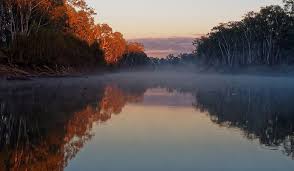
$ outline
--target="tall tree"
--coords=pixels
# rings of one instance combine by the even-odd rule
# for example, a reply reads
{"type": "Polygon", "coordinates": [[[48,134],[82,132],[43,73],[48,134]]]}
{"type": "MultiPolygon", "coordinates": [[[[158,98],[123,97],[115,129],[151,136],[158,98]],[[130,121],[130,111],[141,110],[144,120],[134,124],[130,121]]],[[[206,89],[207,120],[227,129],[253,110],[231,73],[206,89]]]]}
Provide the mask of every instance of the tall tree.
{"type": "Polygon", "coordinates": [[[41,26],[46,24],[47,23],[46,19],[48,16],[49,9],[51,5],[51,1],[49,0],[5,0],[3,3],[4,10],[3,11],[7,13],[8,16],[6,22],[8,29],[10,32],[11,39],[14,40],[16,36],[17,35],[29,36],[33,29],[38,30],[41,26]]]}
{"type": "Polygon", "coordinates": [[[294,14],[294,0],[283,0],[285,8],[293,17],[294,14]]]}
{"type": "Polygon", "coordinates": [[[97,39],[98,39],[105,54],[105,61],[109,64],[116,64],[123,55],[125,51],[126,47],[126,40],[124,39],[122,34],[118,32],[113,32],[112,28],[108,25],[106,24],[102,24],[100,27],[100,35],[98,35],[97,39]]]}
{"type": "Polygon", "coordinates": [[[213,28],[211,32],[205,37],[200,38],[199,40],[195,41],[197,55],[204,60],[206,64],[217,65],[226,65],[230,67],[244,65],[274,65],[284,63],[290,63],[292,60],[289,54],[290,46],[294,45],[292,41],[293,37],[293,18],[286,10],[279,6],[268,6],[263,8],[258,12],[249,12],[241,21],[235,22],[223,23],[213,28]]]}

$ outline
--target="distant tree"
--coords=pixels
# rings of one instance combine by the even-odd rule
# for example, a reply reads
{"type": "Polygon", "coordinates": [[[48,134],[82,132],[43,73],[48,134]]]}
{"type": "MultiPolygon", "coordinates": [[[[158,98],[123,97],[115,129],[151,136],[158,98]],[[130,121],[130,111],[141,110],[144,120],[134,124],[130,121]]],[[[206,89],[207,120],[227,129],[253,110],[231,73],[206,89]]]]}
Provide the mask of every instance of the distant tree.
{"type": "Polygon", "coordinates": [[[144,52],[144,47],[142,44],[135,42],[130,42],[126,44],[126,49],[122,57],[119,61],[118,63],[119,67],[129,68],[133,68],[145,66],[148,66],[150,62],[150,60],[146,54],[144,52]]]}
{"type": "Polygon", "coordinates": [[[144,45],[137,42],[129,42],[128,44],[127,42],[126,49],[126,53],[142,52],[144,52],[144,45]]]}

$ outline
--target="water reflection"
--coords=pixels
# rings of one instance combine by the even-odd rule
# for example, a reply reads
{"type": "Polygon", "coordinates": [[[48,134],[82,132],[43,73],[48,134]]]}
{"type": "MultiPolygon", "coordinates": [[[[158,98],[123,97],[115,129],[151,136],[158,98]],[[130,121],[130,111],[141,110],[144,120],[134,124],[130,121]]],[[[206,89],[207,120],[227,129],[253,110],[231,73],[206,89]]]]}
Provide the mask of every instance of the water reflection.
{"type": "Polygon", "coordinates": [[[140,103],[144,101],[144,94],[151,88],[161,87],[171,92],[190,94],[195,100],[190,104],[197,110],[207,113],[212,122],[223,127],[238,128],[248,140],[258,139],[260,144],[271,149],[280,149],[284,154],[294,158],[294,108],[293,104],[294,98],[294,88],[287,86],[266,86],[254,84],[249,85],[241,83],[236,84],[230,82],[216,84],[195,82],[188,85],[175,84],[159,81],[134,83],[127,81],[112,82],[84,84],[71,84],[67,85],[59,84],[44,84],[22,85],[1,87],[0,92],[0,150],[0,170],[63,170],[76,155],[94,135],[93,126],[110,120],[113,114],[120,114],[127,103],[140,103]]]}
{"type": "Polygon", "coordinates": [[[142,98],[142,94],[138,96],[126,94],[120,89],[114,86],[106,86],[98,85],[94,88],[88,87],[84,88],[76,85],[75,86],[65,87],[61,89],[59,85],[49,86],[44,86],[36,85],[32,87],[28,86],[12,87],[1,89],[0,108],[1,113],[0,128],[0,147],[1,151],[0,156],[0,170],[61,170],[67,166],[68,161],[72,159],[84,145],[94,135],[91,131],[94,124],[105,122],[110,119],[112,114],[119,114],[125,104],[129,101],[133,102],[138,101],[142,98]]]}
{"type": "Polygon", "coordinates": [[[117,114],[121,113],[122,110],[125,105],[129,102],[133,102],[133,103],[142,101],[143,99],[144,94],[145,90],[137,92],[136,89],[124,90],[123,89],[118,87],[119,86],[111,85],[107,85],[105,88],[103,97],[100,103],[101,111],[99,111],[105,115],[110,116],[113,114],[117,114]]]}
{"type": "Polygon", "coordinates": [[[248,139],[258,139],[262,145],[264,145],[273,149],[278,149],[282,147],[285,154],[294,158],[294,112],[294,108],[293,104],[294,98],[294,89],[285,89],[262,87],[224,87],[222,88],[217,88],[212,91],[208,91],[204,89],[201,89],[194,93],[197,100],[198,101],[194,104],[195,108],[199,109],[208,113],[214,123],[222,126],[239,128],[248,139]]]}
{"type": "Polygon", "coordinates": [[[47,86],[43,87],[35,86],[26,86],[22,87],[13,87],[1,90],[1,96],[0,100],[1,104],[0,137],[1,161],[4,162],[0,164],[1,170],[24,170],[28,169],[33,170],[61,170],[66,166],[69,160],[73,158],[86,141],[92,137],[90,132],[93,122],[104,119],[97,111],[99,106],[98,104],[101,98],[102,90],[98,88],[90,91],[82,89],[78,87],[72,87],[60,90],[59,86],[47,86]],[[95,96],[92,91],[96,92],[95,96]]]}

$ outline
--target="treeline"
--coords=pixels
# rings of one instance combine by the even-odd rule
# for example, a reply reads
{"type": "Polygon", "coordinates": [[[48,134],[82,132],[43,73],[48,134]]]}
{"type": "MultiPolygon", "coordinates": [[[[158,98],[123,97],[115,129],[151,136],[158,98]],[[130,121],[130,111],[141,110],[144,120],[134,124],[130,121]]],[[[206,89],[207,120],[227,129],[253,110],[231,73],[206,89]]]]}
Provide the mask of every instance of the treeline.
{"type": "Polygon", "coordinates": [[[133,56],[125,56],[120,66],[125,66],[129,68],[136,68],[144,66],[148,68],[155,68],[194,65],[197,67],[226,67],[230,68],[237,67],[260,66],[294,65],[294,0],[284,0],[283,6],[275,5],[264,7],[258,12],[250,12],[245,15],[241,21],[222,23],[212,29],[211,32],[206,35],[196,39],[193,43],[195,50],[192,52],[187,54],[173,55],[174,54],[169,55],[165,58],[160,59],[158,58],[148,57],[144,54],[133,56]]]}
{"type": "Polygon", "coordinates": [[[129,53],[143,53],[144,49],[142,45],[135,43],[128,43],[124,38],[122,34],[114,31],[108,24],[96,24],[94,21],[95,11],[83,0],[0,0],[0,60],[1,64],[10,65],[15,65],[27,67],[41,66],[45,65],[51,67],[84,67],[106,65],[115,65],[125,56],[129,53]]]}
{"type": "Polygon", "coordinates": [[[157,67],[168,66],[175,66],[196,65],[197,68],[218,67],[230,68],[237,67],[263,66],[294,65],[294,0],[284,0],[284,5],[282,6],[275,5],[264,7],[258,12],[250,12],[245,15],[241,21],[222,23],[212,29],[211,32],[206,35],[196,39],[193,43],[195,50],[189,54],[169,55],[165,58],[161,59],[155,58],[150,58],[149,65],[157,67]]]}
{"type": "Polygon", "coordinates": [[[197,59],[195,54],[191,53],[185,53],[177,55],[171,54],[166,57],[167,58],[148,57],[145,53],[138,52],[136,53],[126,53],[120,61],[119,59],[118,65],[117,65],[119,69],[136,70],[141,69],[148,70],[167,69],[175,67],[181,67],[179,68],[185,67],[189,65],[192,69],[199,62],[197,59]]]}
{"type": "Polygon", "coordinates": [[[177,56],[171,55],[163,59],[148,57],[144,52],[144,46],[135,42],[127,42],[121,33],[114,31],[108,24],[99,24],[95,23],[94,18],[96,14],[92,8],[88,6],[85,0],[0,0],[0,64],[11,66],[16,66],[34,68],[44,66],[51,68],[66,68],[70,67],[74,68],[81,67],[85,68],[92,67],[97,68],[100,66],[113,66],[121,68],[129,68],[148,67],[155,68],[163,66],[172,66],[192,64],[203,64],[203,66],[219,66],[234,67],[258,65],[264,65],[269,66],[285,64],[294,65],[294,0],[284,0],[284,6],[268,6],[263,8],[258,12],[250,12],[245,15],[241,21],[222,23],[212,29],[210,33],[194,41],[195,51],[189,54],[181,54],[177,56]]]}
{"type": "Polygon", "coordinates": [[[177,55],[171,54],[169,55],[165,58],[157,59],[159,58],[150,58],[152,59],[152,63],[156,65],[154,66],[174,66],[183,65],[196,64],[197,62],[197,60],[195,54],[191,53],[184,53],[177,55]]]}
{"type": "Polygon", "coordinates": [[[199,39],[195,40],[194,44],[196,48],[195,53],[199,61],[203,62],[205,65],[216,66],[220,66],[218,65],[233,67],[238,66],[261,65],[266,65],[268,66],[284,64],[294,64],[294,0],[284,0],[284,7],[276,5],[264,7],[258,12],[250,12],[245,15],[241,21],[222,23],[212,29],[210,33],[204,36],[199,39]]]}

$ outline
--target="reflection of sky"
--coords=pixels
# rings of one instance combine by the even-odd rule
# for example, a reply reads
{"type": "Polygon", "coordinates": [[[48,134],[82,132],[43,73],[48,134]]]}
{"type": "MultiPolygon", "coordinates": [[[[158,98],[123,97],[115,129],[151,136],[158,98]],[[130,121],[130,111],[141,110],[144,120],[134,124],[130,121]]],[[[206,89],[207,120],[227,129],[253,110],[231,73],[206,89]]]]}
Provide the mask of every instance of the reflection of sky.
{"type": "MultiPolygon", "coordinates": [[[[105,124],[94,127],[95,136],[78,154],[69,164],[65,170],[103,170],[114,171],[118,170],[123,171],[162,171],[199,170],[204,171],[208,170],[239,171],[281,170],[286,171],[294,170],[294,161],[277,151],[272,151],[261,148],[257,141],[251,141],[243,137],[239,131],[221,127],[212,123],[208,115],[198,112],[190,106],[182,106],[180,103],[178,108],[170,108],[165,101],[167,98],[161,98],[161,100],[152,102],[156,105],[144,105],[144,102],[139,104],[128,104],[118,116],[114,116],[111,121],[105,124]]],[[[166,92],[157,89],[147,92],[147,96],[183,98],[182,97],[166,94],[166,92]]]]}
{"type": "Polygon", "coordinates": [[[109,0],[100,1],[94,0],[85,0],[93,7],[94,7],[98,14],[96,20],[99,22],[105,22],[110,24],[117,30],[123,33],[128,38],[157,37],[186,36],[192,36],[196,34],[201,34],[206,33],[215,25],[221,22],[225,22],[233,20],[239,20],[246,12],[259,9],[259,7],[271,4],[276,4],[282,0],[180,0],[109,0]]]}
{"type": "Polygon", "coordinates": [[[184,95],[180,93],[177,92],[169,93],[165,90],[163,89],[150,89],[152,90],[149,90],[145,93],[144,98],[142,104],[146,106],[159,106],[178,107],[182,107],[186,106],[191,107],[194,101],[194,97],[190,94],[186,94],[184,95]]]}

